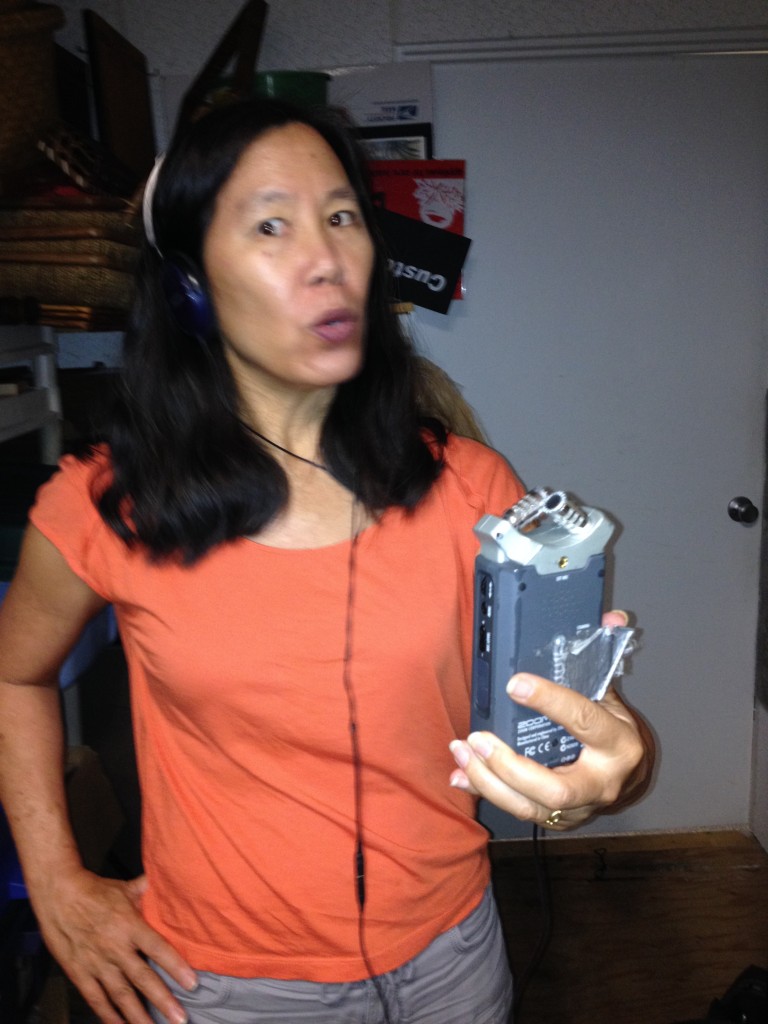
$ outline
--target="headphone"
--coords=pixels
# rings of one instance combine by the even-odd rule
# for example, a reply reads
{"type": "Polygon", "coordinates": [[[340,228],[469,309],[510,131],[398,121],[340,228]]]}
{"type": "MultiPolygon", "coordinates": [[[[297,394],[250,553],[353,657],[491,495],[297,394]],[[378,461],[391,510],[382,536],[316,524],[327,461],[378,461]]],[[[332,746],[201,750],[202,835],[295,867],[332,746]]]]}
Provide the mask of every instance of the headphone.
{"type": "Polygon", "coordinates": [[[186,334],[205,342],[211,337],[215,326],[215,314],[200,273],[192,261],[181,253],[176,253],[167,258],[158,247],[153,223],[152,208],[157,182],[164,160],[164,155],[160,155],[156,160],[145,184],[142,200],[142,217],[146,238],[159,255],[163,263],[161,281],[162,288],[172,316],[178,327],[186,334]]]}

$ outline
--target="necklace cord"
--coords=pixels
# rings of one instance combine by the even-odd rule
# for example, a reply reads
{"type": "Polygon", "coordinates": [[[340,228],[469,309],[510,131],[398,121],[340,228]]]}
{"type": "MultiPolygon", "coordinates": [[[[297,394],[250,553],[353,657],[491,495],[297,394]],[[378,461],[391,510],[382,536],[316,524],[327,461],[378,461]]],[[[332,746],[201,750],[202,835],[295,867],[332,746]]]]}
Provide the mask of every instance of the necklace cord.
{"type": "Polygon", "coordinates": [[[252,434],[263,442],[295,459],[303,462],[327,473],[331,473],[328,467],[321,463],[296,453],[265,436],[256,430],[244,421],[241,420],[242,425],[252,434]]]}
{"type": "Polygon", "coordinates": [[[342,677],[348,705],[350,737],[353,761],[354,781],[355,844],[354,859],[354,873],[358,911],[358,935],[361,954],[369,977],[375,988],[383,1011],[385,1024],[390,1024],[391,1020],[386,996],[382,982],[374,972],[368,951],[365,933],[365,909],[366,897],[365,854],[363,835],[362,759],[360,752],[356,700],[351,675],[351,661],[353,646],[355,590],[359,534],[355,525],[355,516],[357,500],[352,503],[351,522],[351,539],[349,548],[345,634],[342,677]]]}

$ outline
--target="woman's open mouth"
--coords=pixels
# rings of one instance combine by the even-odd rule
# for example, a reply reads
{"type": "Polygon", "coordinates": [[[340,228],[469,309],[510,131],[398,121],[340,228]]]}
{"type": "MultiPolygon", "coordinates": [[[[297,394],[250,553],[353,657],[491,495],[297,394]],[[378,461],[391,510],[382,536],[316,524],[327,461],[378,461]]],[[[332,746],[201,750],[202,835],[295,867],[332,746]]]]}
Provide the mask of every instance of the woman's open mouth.
{"type": "Polygon", "coordinates": [[[334,310],[325,315],[313,325],[313,332],[328,343],[342,343],[349,340],[358,328],[360,318],[348,310],[334,310]]]}

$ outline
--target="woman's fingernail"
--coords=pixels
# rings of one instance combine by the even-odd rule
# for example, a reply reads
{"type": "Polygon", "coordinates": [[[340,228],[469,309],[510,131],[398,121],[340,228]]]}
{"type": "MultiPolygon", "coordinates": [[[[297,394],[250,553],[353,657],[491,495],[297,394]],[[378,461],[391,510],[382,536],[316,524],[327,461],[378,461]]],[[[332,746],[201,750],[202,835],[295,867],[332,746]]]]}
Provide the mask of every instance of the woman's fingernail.
{"type": "Polygon", "coordinates": [[[468,738],[468,742],[475,753],[484,759],[489,757],[493,751],[493,744],[490,738],[484,734],[472,733],[468,738]]]}
{"type": "Polygon", "coordinates": [[[465,768],[468,764],[470,760],[470,753],[463,742],[458,740],[454,740],[449,744],[449,748],[459,768],[465,768]]]}
{"type": "Polygon", "coordinates": [[[507,686],[507,692],[510,697],[525,699],[531,696],[533,692],[533,685],[525,676],[515,675],[510,680],[507,686]]]}
{"type": "Polygon", "coordinates": [[[171,1024],[188,1024],[189,1017],[184,1010],[179,1007],[173,1009],[170,1016],[171,1024]]]}
{"type": "Polygon", "coordinates": [[[188,991],[193,991],[197,988],[199,983],[198,978],[195,972],[191,971],[184,974],[182,982],[183,987],[188,991]]]}
{"type": "Polygon", "coordinates": [[[469,790],[469,781],[462,771],[455,771],[450,778],[450,786],[458,789],[465,790],[469,790]]]}

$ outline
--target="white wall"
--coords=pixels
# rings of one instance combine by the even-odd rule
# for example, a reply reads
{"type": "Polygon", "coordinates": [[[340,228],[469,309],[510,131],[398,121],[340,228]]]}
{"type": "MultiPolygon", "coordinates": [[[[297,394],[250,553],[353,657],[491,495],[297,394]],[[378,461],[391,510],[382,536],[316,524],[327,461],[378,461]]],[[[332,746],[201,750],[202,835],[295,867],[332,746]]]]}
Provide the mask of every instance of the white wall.
{"type": "MultiPolygon", "coordinates": [[[[679,32],[768,26],[768,4],[763,0],[470,0],[320,0],[269,0],[268,16],[258,61],[259,69],[303,69],[361,67],[392,62],[396,46],[428,42],[452,42],[458,40],[496,40],[612,34],[679,32]]],[[[102,16],[146,55],[155,101],[157,142],[162,150],[171,134],[173,113],[190,80],[198,73],[241,8],[244,0],[154,0],[90,0],[88,7],[102,16]]],[[[82,0],[60,0],[58,6],[65,12],[65,23],[56,40],[73,52],[85,53],[82,19],[82,0]]]]}
{"type": "Polygon", "coordinates": [[[765,59],[657,57],[434,63],[434,124],[442,156],[468,155],[467,228],[473,243],[465,273],[467,297],[446,318],[418,309],[410,319],[419,345],[449,371],[481,414],[494,444],[509,456],[526,481],[564,487],[619,519],[611,601],[634,612],[644,637],[623,692],[651,723],[661,744],[656,785],[646,799],[617,818],[599,820],[590,831],[719,828],[749,821],[759,530],[735,525],[726,514],[728,499],[737,493],[762,495],[762,433],[768,365],[765,342],[768,221],[765,215],[768,151],[765,134],[765,59]]]}
{"type": "MultiPolygon", "coordinates": [[[[407,43],[609,33],[649,32],[768,26],[768,6],[764,0],[470,0],[269,0],[269,15],[259,63],[260,68],[311,68],[384,63],[392,60],[394,45],[407,43]]],[[[167,75],[195,74],[242,5],[240,0],[92,0],[86,5],[104,17],[146,54],[151,73],[167,75]]],[[[81,0],[59,0],[67,21],[57,38],[73,52],[82,47],[81,0]]]]}

